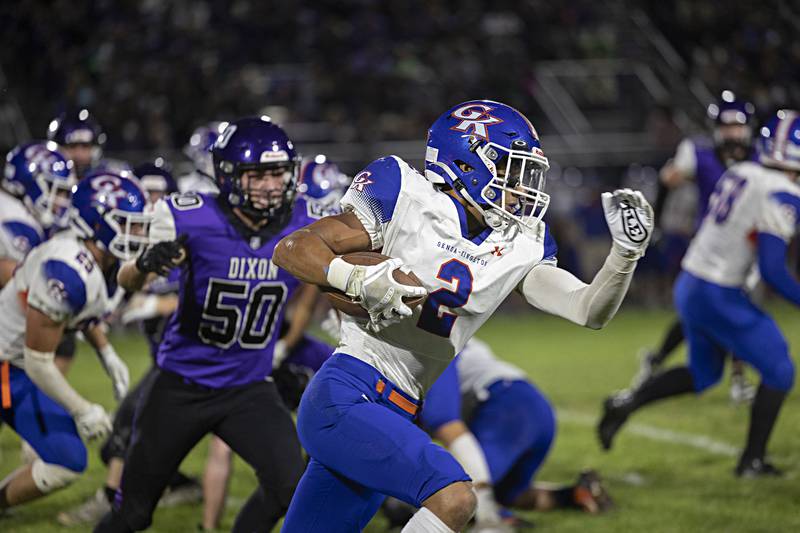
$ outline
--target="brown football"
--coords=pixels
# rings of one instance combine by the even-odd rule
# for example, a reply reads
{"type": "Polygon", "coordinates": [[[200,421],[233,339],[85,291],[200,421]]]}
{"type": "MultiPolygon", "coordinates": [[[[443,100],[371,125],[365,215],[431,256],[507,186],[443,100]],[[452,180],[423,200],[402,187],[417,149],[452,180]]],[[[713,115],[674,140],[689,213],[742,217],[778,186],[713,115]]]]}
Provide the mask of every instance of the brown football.
{"type": "MultiPolygon", "coordinates": [[[[345,314],[360,318],[369,318],[369,314],[363,307],[341,291],[330,287],[322,287],[322,290],[326,295],[332,307],[345,314]]],[[[343,260],[351,264],[369,266],[378,264],[392,258],[376,252],[354,252],[340,256],[343,260]]],[[[423,286],[418,277],[412,271],[408,274],[396,268],[393,273],[393,277],[398,282],[406,285],[423,286]]],[[[405,298],[404,303],[412,309],[422,304],[425,299],[424,297],[405,298]]]]}

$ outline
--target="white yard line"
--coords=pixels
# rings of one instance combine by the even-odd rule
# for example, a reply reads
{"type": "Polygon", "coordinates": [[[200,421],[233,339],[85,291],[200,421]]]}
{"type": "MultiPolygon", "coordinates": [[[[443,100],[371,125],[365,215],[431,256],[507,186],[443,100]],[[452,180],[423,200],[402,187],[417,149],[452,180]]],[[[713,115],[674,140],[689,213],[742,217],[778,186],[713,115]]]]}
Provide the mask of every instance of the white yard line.
{"type": "MultiPolygon", "coordinates": [[[[645,424],[632,422],[627,424],[622,431],[656,441],[676,444],[696,448],[713,454],[731,457],[739,456],[740,448],[725,442],[716,440],[706,435],[671,430],[645,424]]],[[[595,427],[599,419],[596,415],[566,410],[557,410],[557,420],[564,423],[590,427],[595,427]]]]}

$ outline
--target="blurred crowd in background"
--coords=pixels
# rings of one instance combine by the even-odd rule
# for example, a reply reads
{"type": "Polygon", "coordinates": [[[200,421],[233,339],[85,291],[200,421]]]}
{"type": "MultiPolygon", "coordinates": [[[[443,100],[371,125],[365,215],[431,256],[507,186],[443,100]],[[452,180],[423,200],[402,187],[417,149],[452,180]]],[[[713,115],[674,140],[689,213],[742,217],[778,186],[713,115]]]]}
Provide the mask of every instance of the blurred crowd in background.
{"type": "MultiPolygon", "coordinates": [[[[324,0],[315,2],[238,0],[21,0],[0,5],[3,40],[0,56],[7,94],[17,102],[34,137],[43,137],[49,120],[69,107],[89,107],[108,133],[107,154],[172,155],[174,165],[192,130],[202,123],[265,112],[286,126],[299,143],[375,143],[379,141],[421,141],[432,119],[455,102],[483,96],[499,100],[525,111],[544,137],[560,133],[536,94],[543,89],[533,66],[548,61],[609,59],[635,54],[635,42],[628,38],[632,10],[644,12],[689,68],[683,75],[701,81],[711,95],[728,88],[753,101],[760,116],[800,101],[800,7],[788,2],[661,0],[657,1],[525,0],[409,0],[385,2],[362,0],[324,0]]],[[[547,187],[553,198],[549,219],[560,247],[560,263],[579,274],[595,271],[609,243],[598,193],[618,184],[640,188],[655,202],[659,169],[681,139],[704,125],[679,120],[679,111],[698,116],[706,103],[680,111],[675,101],[633,98],[625,85],[587,77],[569,88],[578,104],[600,110],[653,145],[655,156],[623,164],[580,164],[554,158],[547,187]]],[[[656,305],[667,301],[670,292],[663,290],[677,271],[682,250],[693,230],[691,185],[675,195],[665,214],[666,235],[643,263],[639,299],[656,305]]],[[[358,167],[342,165],[352,174],[358,167]]]]}

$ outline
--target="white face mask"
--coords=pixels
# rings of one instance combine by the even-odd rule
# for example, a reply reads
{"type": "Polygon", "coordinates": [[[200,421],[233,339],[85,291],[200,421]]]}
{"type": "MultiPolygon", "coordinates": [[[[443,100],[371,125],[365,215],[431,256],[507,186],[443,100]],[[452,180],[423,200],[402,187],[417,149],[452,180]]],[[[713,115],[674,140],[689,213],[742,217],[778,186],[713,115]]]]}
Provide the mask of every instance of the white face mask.
{"type": "Polygon", "coordinates": [[[150,222],[152,217],[151,213],[134,213],[117,209],[112,209],[103,217],[114,230],[116,234],[110,243],[108,251],[121,260],[126,261],[138,257],[144,250],[149,242],[148,235],[150,222]]]}
{"type": "Polygon", "coordinates": [[[548,158],[530,151],[508,149],[497,144],[490,142],[478,148],[475,152],[494,177],[481,192],[482,199],[491,206],[497,215],[486,219],[487,223],[494,228],[497,223],[496,216],[505,217],[528,227],[535,227],[546,212],[550,199],[549,195],[544,192],[545,174],[549,167],[548,158]]]}

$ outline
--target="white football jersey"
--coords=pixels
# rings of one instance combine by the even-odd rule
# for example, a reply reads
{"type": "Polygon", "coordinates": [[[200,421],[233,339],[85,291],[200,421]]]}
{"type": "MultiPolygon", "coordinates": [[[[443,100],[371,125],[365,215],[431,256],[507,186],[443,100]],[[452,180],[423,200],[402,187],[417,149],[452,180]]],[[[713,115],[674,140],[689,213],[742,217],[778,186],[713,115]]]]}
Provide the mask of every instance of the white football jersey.
{"type": "Polygon", "coordinates": [[[527,375],[519,368],[496,357],[489,346],[481,340],[471,338],[460,353],[456,364],[459,377],[459,387],[462,395],[473,395],[479,400],[484,400],[488,397],[487,388],[498,381],[506,380],[510,381],[527,380],[527,375]]]}
{"type": "Polygon", "coordinates": [[[400,258],[419,278],[429,293],[426,302],[414,310],[414,315],[376,333],[366,331],[363,322],[348,316],[343,316],[340,345],[336,350],[367,362],[413,397],[420,399],[453,358],[534,266],[544,261],[555,262],[556,247],[544,223],[532,230],[513,223],[501,231],[488,228],[480,235],[471,239],[467,235],[465,210],[454,198],[438,190],[418,172],[396,156],[376,160],[355,177],[341,204],[343,211],[351,211],[358,217],[372,240],[372,249],[391,257],[400,258]]]}
{"type": "Polygon", "coordinates": [[[800,202],[800,186],[790,181],[785,173],[764,167],[754,162],[742,162],[731,167],[720,180],[710,201],[708,213],[704,219],[682,262],[683,269],[704,280],[726,287],[739,287],[744,286],[749,273],[757,261],[757,246],[756,237],[758,233],[768,233],[789,241],[796,232],[800,202]]]}
{"type": "Polygon", "coordinates": [[[180,177],[177,182],[179,193],[192,192],[216,195],[219,193],[219,189],[214,179],[197,171],[195,171],[180,177]]]}
{"type": "Polygon", "coordinates": [[[99,320],[113,309],[112,298],[102,270],[82,241],[69,229],[57,234],[47,242],[34,249],[16,271],[12,279],[0,292],[0,360],[8,360],[22,367],[27,305],[34,307],[55,321],[65,323],[68,329],[78,328],[91,321],[99,320]]]}
{"type": "Polygon", "coordinates": [[[20,262],[31,249],[41,243],[44,239],[44,233],[39,223],[20,200],[0,189],[0,259],[9,259],[20,262]]]}

